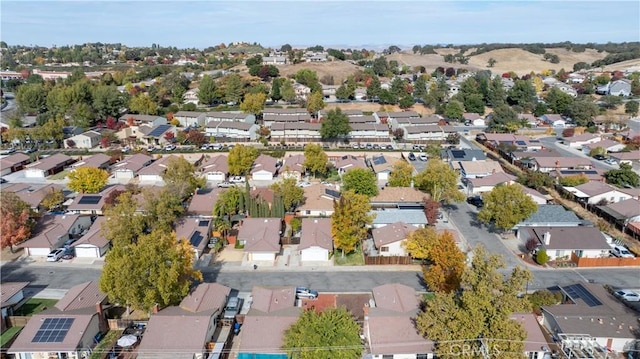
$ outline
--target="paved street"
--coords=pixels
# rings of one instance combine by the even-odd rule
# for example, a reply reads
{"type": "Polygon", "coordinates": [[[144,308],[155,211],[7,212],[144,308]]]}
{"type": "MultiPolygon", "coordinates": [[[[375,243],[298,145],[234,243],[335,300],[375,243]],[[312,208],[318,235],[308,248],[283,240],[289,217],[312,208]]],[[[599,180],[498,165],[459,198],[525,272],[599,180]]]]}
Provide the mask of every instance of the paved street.
{"type": "Polygon", "coordinates": [[[545,137],[540,139],[543,144],[547,148],[553,149],[568,157],[578,157],[589,158],[596,168],[601,170],[608,171],[612,169],[616,169],[619,167],[616,165],[610,165],[605,163],[601,161],[596,160],[588,156],[581,151],[577,149],[573,149],[563,144],[559,143],[555,137],[545,137]]]}

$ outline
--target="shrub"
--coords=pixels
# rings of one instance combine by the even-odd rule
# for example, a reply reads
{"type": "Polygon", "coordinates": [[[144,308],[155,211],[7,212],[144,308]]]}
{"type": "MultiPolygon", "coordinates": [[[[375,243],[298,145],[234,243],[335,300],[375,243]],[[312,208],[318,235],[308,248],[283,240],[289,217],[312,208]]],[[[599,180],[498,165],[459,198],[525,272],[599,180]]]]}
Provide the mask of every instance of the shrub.
{"type": "Polygon", "coordinates": [[[548,262],[549,258],[548,253],[547,255],[546,250],[542,249],[537,252],[535,259],[536,263],[537,263],[540,265],[544,265],[548,262]]]}

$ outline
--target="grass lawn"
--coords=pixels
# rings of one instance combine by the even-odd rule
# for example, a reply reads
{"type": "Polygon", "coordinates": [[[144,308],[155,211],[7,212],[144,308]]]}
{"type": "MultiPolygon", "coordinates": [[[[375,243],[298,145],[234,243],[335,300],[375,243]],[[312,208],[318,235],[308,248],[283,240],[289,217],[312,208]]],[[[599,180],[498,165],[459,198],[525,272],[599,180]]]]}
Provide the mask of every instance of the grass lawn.
{"type": "Polygon", "coordinates": [[[69,172],[69,170],[65,170],[63,171],[58,173],[54,175],[48,177],[47,179],[54,180],[61,180],[65,178],[69,172]]]}
{"type": "Polygon", "coordinates": [[[24,327],[15,326],[9,328],[1,334],[0,335],[0,347],[5,348],[7,343],[15,336],[19,333],[18,332],[24,327]]]}
{"type": "Polygon", "coordinates": [[[52,299],[31,298],[19,308],[14,312],[16,316],[31,316],[39,313],[48,308],[52,307],[56,304],[58,300],[52,299]]]}
{"type": "Polygon", "coordinates": [[[364,256],[361,249],[358,246],[354,251],[343,256],[341,250],[336,250],[334,253],[334,264],[342,266],[357,266],[364,265],[364,256]]]}
{"type": "Polygon", "coordinates": [[[114,345],[123,332],[122,330],[111,330],[106,334],[93,350],[93,351],[89,359],[100,359],[104,352],[110,350],[114,345]]]}

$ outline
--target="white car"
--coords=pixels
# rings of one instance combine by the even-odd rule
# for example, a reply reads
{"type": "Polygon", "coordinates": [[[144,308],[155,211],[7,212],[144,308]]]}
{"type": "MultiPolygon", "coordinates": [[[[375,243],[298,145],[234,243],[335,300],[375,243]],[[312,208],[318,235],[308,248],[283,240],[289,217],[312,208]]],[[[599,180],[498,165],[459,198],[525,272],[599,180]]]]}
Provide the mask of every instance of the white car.
{"type": "Polygon", "coordinates": [[[168,144],[170,145],[166,145],[164,148],[165,151],[171,151],[177,148],[176,147],[176,146],[172,144],[168,144]]]}
{"type": "Polygon", "coordinates": [[[640,294],[630,290],[619,290],[615,292],[614,291],[614,295],[626,301],[631,302],[639,302],[640,300],[640,294]]]}
{"type": "Polygon", "coordinates": [[[241,176],[234,176],[230,178],[229,182],[234,183],[244,183],[245,181],[245,177],[241,176]]]}
{"type": "Polygon", "coordinates": [[[47,256],[46,261],[49,262],[56,262],[61,259],[65,252],[65,250],[60,248],[50,252],[47,256]]]}
{"type": "Polygon", "coordinates": [[[621,258],[633,258],[635,257],[628,249],[623,246],[619,245],[616,245],[612,247],[611,252],[614,256],[621,258]]]}
{"type": "Polygon", "coordinates": [[[427,161],[428,159],[426,154],[423,153],[419,155],[419,159],[422,161],[427,161]]]}
{"type": "Polygon", "coordinates": [[[312,299],[316,299],[318,296],[318,292],[304,287],[296,287],[296,296],[299,298],[312,299]]]}
{"type": "Polygon", "coordinates": [[[309,182],[300,182],[299,184],[298,182],[298,187],[302,187],[303,188],[311,186],[311,183],[309,182]]]}

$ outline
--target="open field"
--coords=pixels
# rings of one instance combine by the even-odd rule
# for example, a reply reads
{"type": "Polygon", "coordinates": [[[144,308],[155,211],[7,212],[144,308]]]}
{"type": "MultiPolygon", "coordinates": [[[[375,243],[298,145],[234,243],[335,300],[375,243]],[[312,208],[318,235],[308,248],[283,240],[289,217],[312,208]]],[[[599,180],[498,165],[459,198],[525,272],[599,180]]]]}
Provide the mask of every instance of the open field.
{"type": "Polygon", "coordinates": [[[285,77],[294,74],[301,69],[309,69],[314,71],[318,74],[318,79],[322,79],[326,75],[333,76],[335,83],[339,84],[343,81],[350,75],[354,73],[359,69],[363,69],[361,67],[344,61],[334,61],[330,62],[326,62],[314,63],[308,62],[290,65],[278,66],[281,76],[285,77]]]}

